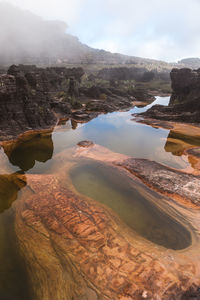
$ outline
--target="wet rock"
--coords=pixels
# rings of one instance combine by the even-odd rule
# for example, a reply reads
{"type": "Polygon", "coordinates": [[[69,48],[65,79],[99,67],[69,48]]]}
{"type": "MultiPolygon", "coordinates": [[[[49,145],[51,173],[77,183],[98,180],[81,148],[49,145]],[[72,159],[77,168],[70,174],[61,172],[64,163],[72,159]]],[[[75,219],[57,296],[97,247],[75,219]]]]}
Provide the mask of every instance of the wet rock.
{"type": "Polygon", "coordinates": [[[87,122],[91,120],[97,116],[98,114],[98,112],[89,112],[85,110],[78,110],[74,112],[70,115],[72,115],[72,119],[77,122],[87,122]]]}
{"type": "Polygon", "coordinates": [[[85,148],[90,147],[95,144],[91,141],[87,140],[84,141],[82,141],[77,144],[79,147],[87,147],[85,148]]]}
{"type": "Polygon", "coordinates": [[[53,298],[58,299],[88,299],[86,295],[99,299],[140,299],[145,292],[149,299],[180,299],[185,292],[192,285],[193,279],[197,274],[193,263],[189,261],[190,252],[184,254],[173,252],[173,260],[169,260],[169,252],[150,243],[140,238],[136,234],[132,235],[125,230],[110,211],[94,201],[72,191],[69,181],[66,185],[66,178],[63,173],[59,175],[28,175],[29,188],[22,190],[22,194],[15,206],[16,219],[15,228],[20,250],[28,266],[29,278],[32,284],[35,299],[44,300],[53,298]],[[182,272],[187,269],[183,277],[182,272]]]}
{"type": "Polygon", "coordinates": [[[186,154],[188,158],[188,160],[191,166],[196,172],[200,173],[200,148],[198,147],[195,148],[187,149],[184,151],[185,156],[186,154]]]}
{"type": "Polygon", "coordinates": [[[196,147],[198,148],[193,148],[189,149],[185,152],[187,152],[187,154],[192,155],[200,159],[200,147],[196,147]]]}
{"type": "Polygon", "coordinates": [[[182,202],[187,201],[188,205],[193,204],[199,207],[200,205],[200,176],[195,176],[190,174],[186,174],[182,172],[175,170],[160,164],[156,162],[143,159],[137,159],[131,158],[119,164],[140,178],[144,182],[148,185],[162,193],[167,194],[171,197],[178,198],[178,197],[182,199],[182,202]]]}
{"type": "Polygon", "coordinates": [[[188,207],[199,208],[200,204],[200,176],[186,173],[177,170],[147,159],[138,159],[126,156],[121,154],[115,153],[99,145],[95,145],[85,151],[85,149],[78,148],[76,156],[81,157],[85,157],[115,164],[127,170],[134,175],[139,178],[148,186],[162,194],[167,195],[172,198],[188,207]]]}

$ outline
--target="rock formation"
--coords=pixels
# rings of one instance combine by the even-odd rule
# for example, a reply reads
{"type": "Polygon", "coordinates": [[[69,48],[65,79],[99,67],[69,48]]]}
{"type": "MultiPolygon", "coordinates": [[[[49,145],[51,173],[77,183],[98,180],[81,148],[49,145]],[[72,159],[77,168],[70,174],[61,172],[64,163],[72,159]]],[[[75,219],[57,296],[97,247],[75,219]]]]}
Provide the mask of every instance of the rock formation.
{"type": "Polygon", "coordinates": [[[161,120],[194,123],[200,123],[200,69],[196,70],[193,70],[185,68],[183,69],[173,69],[170,74],[171,78],[172,86],[173,91],[170,100],[169,107],[159,105],[155,105],[146,112],[140,115],[146,118],[159,119],[161,120]]]}
{"type": "Polygon", "coordinates": [[[59,112],[59,111],[65,115],[70,113],[70,104],[56,99],[55,94],[60,91],[67,90],[68,88],[66,82],[73,74],[75,80],[80,81],[81,77],[84,73],[83,69],[79,68],[65,69],[67,68],[48,68],[44,69],[35,67],[37,66],[12,65],[8,70],[7,74],[0,75],[0,135],[6,139],[9,139],[9,135],[14,136],[27,130],[31,129],[48,128],[55,125],[57,120],[54,112],[59,112]]]}
{"type": "Polygon", "coordinates": [[[109,80],[101,83],[101,70],[96,77],[97,81],[90,81],[82,68],[74,68],[56,67],[40,68],[33,65],[13,65],[8,68],[7,74],[0,75],[0,139],[8,140],[26,131],[33,129],[44,129],[54,127],[60,119],[66,118],[70,118],[78,122],[87,122],[101,113],[107,113],[127,109],[133,106],[135,101],[140,101],[144,103],[151,103],[155,98],[154,93],[149,91],[150,87],[135,87],[131,81],[132,77],[137,76],[137,69],[121,68],[103,69],[102,74],[111,72],[110,76],[112,82],[118,75],[123,84],[116,86],[111,84],[109,80]],[[84,80],[81,79],[85,73],[84,80]]]}
{"type": "MultiPolygon", "coordinates": [[[[148,241],[136,233],[129,230],[111,210],[91,199],[80,194],[74,189],[68,174],[70,169],[83,158],[98,161],[115,169],[118,174],[122,173],[131,180],[138,181],[137,177],[153,179],[152,184],[158,192],[161,192],[156,185],[159,174],[165,174],[165,180],[171,181],[170,176],[179,176],[179,181],[186,185],[193,176],[189,174],[186,181],[183,173],[177,173],[158,164],[153,173],[151,162],[148,169],[148,161],[131,159],[123,155],[118,154],[96,145],[89,147],[82,147],[78,146],[75,157],[67,165],[63,164],[69,154],[69,150],[57,155],[57,167],[54,174],[44,175],[26,175],[28,184],[22,191],[20,197],[13,207],[16,215],[15,226],[20,252],[23,256],[28,267],[29,279],[33,288],[34,298],[38,300],[61,299],[73,300],[96,299],[114,299],[122,300],[141,299],[183,300],[198,295],[199,277],[199,229],[199,214],[198,203],[191,206],[191,200],[188,194],[185,200],[181,193],[179,196],[186,201],[178,205],[177,201],[162,195],[157,200],[156,205],[167,213],[173,211],[172,215],[176,222],[183,222],[192,233],[192,245],[180,251],[170,250],[148,241]]],[[[170,195],[177,192],[176,188],[172,183],[170,195]]],[[[199,177],[196,177],[196,189],[199,189],[199,177]]],[[[141,189],[144,184],[140,183],[141,189]]]]}
{"type": "Polygon", "coordinates": [[[114,81],[121,80],[127,80],[146,81],[150,81],[155,78],[157,79],[161,79],[169,80],[169,71],[158,72],[156,69],[151,71],[148,71],[148,69],[144,67],[119,67],[116,67],[112,68],[104,68],[99,71],[96,76],[104,80],[114,81]]]}

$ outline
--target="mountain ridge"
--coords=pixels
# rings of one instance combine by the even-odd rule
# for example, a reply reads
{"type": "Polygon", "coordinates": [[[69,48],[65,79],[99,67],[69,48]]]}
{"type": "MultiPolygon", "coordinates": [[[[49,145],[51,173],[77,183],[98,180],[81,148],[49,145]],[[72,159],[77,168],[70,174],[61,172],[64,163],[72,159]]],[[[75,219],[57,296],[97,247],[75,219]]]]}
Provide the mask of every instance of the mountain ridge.
{"type": "Polygon", "coordinates": [[[138,65],[152,69],[170,70],[174,67],[188,67],[187,60],[185,65],[183,60],[178,63],[168,63],[164,61],[127,55],[118,53],[113,53],[100,49],[95,49],[80,42],[78,38],[66,32],[67,24],[61,21],[53,21],[45,20],[29,11],[20,9],[18,7],[6,2],[0,2],[0,42],[1,46],[0,51],[0,66],[7,66],[13,64],[33,64],[46,66],[55,65],[80,64],[119,65],[124,64],[128,66],[131,65],[138,65]]]}

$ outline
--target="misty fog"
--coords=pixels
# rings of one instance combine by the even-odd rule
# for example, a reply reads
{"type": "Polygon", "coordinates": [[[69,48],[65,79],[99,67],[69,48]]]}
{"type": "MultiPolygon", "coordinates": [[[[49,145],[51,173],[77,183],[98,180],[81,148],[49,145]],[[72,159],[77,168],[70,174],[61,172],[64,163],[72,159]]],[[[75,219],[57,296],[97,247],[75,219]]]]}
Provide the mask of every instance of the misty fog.
{"type": "Polygon", "coordinates": [[[78,55],[80,46],[84,48],[79,42],[77,38],[66,33],[67,28],[67,24],[61,21],[46,21],[32,13],[26,10],[23,10],[8,3],[4,2],[0,2],[0,64],[3,65],[9,63],[38,63],[42,62],[47,64],[56,62],[60,59],[68,61],[70,59],[78,55]]]}

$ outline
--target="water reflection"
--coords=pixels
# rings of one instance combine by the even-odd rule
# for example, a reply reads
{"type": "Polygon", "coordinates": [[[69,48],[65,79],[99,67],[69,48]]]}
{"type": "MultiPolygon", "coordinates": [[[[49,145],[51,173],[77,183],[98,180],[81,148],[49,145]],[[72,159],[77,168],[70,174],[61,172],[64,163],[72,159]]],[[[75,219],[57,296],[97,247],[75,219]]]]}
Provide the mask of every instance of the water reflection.
{"type": "MultiPolygon", "coordinates": [[[[169,97],[157,97],[153,103],[145,107],[141,108],[135,107],[129,111],[117,112],[99,115],[98,117],[85,124],[76,124],[76,130],[72,130],[68,127],[72,124],[68,123],[60,127],[61,130],[53,133],[54,149],[54,153],[57,153],[69,147],[75,146],[80,140],[91,140],[96,143],[108,148],[113,151],[121,153],[138,158],[144,158],[154,160],[172,167],[179,168],[185,168],[189,163],[178,156],[176,157],[169,152],[165,152],[165,144],[170,130],[160,128],[158,129],[142,124],[131,121],[133,113],[140,113],[155,104],[160,104],[167,105],[169,101],[169,97]]],[[[73,128],[75,128],[73,123],[72,123],[73,128]]]]}
{"type": "MultiPolygon", "coordinates": [[[[155,104],[160,104],[167,105],[169,101],[169,97],[157,97],[155,101],[146,107],[141,108],[135,107],[129,111],[117,112],[99,115],[98,117],[87,123],[83,124],[79,124],[73,120],[66,119],[61,122],[58,130],[52,133],[40,134],[36,134],[19,140],[15,143],[4,147],[4,151],[13,167],[16,166],[25,173],[45,173],[51,165],[54,159],[54,155],[66,149],[75,146],[80,140],[91,140],[96,143],[108,148],[113,151],[137,158],[144,158],[156,161],[171,167],[180,169],[188,167],[189,163],[186,157],[182,156],[185,146],[192,145],[200,146],[200,137],[196,138],[162,128],[154,128],[150,126],[132,121],[132,114],[141,112],[155,104]]],[[[17,170],[14,168],[12,172],[17,170]]]]}
{"type": "Polygon", "coordinates": [[[166,152],[170,152],[174,155],[179,156],[183,155],[184,150],[192,146],[199,147],[200,145],[200,135],[198,136],[190,135],[189,133],[187,134],[182,133],[173,131],[171,129],[168,135],[166,143],[164,148],[166,152]]]}
{"type": "MultiPolygon", "coordinates": [[[[157,161],[176,168],[182,168],[187,166],[188,162],[183,160],[182,155],[185,143],[200,146],[200,142],[199,138],[193,138],[164,129],[156,129],[149,126],[131,121],[133,113],[139,113],[145,110],[154,104],[162,104],[167,105],[169,97],[162,98],[158,96],[155,102],[144,108],[135,108],[127,112],[117,112],[104,115],[100,115],[95,119],[85,124],[79,124],[72,120],[64,120],[60,124],[59,130],[52,133],[35,134],[20,138],[17,142],[8,144],[3,147],[7,161],[1,162],[4,168],[0,177],[0,259],[2,263],[0,265],[0,299],[12,299],[19,300],[31,299],[27,290],[26,275],[17,253],[16,245],[14,239],[13,225],[14,221],[13,217],[10,212],[9,208],[17,198],[17,194],[26,184],[26,176],[16,172],[18,170],[23,173],[46,173],[54,160],[54,155],[63,150],[74,146],[82,140],[90,140],[108,148],[114,152],[118,152],[138,158],[145,158],[157,161]]],[[[137,191],[134,191],[134,195],[138,196],[141,201],[142,209],[146,208],[146,212],[141,219],[141,215],[137,208],[134,213],[135,205],[131,196],[133,192],[126,186],[125,179],[120,179],[124,183],[124,187],[116,192],[119,181],[113,174],[108,179],[107,172],[100,177],[106,178],[107,182],[103,181],[103,187],[101,184],[102,179],[95,177],[97,175],[85,170],[79,170],[78,176],[82,176],[83,188],[82,192],[87,194],[91,192],[90,196],[94,198],[99,195],[99,189],[105,197],[97,200],[103,202],[104,198],[109,206],[114,209],[118,208],[122,215],[126,223],[132,224],[133,220],[138,218],[142,221],[137,230],[151,240],[164,245],[165,241],[172,248],[176,247],[183,248],[189,244],[190,240],[188,233],[183,231],[172,219],[168,219],[163,215],[154,214],[153,208],[148,206],[140,196],[137,191]],[[162,221],[167,230],[155,230],[158,226],[154,223],[150,226],[153,219],[157,220],[161,225],[162,221]],[[148,215],[147,209],[152,210],[152,216],[150,221],[148,215]],[[142,225],[149,229],[144,234],[142,225]],[[166,233],[164,238],[162,233],[166,233]],[[133,219],[133,213],[136,215],[133,219]]]]}
{"type": "Polygon", "coordinates": [[[13,202],[17,199],[18,193],[22,188],[26,186],[26,176],[16,172],[17,173],[0,175],[0,245],[1,243],[0,252],[0,262],[1,260],[0,269],[0,299],[11,300],[11,299],[20,300],[32,299],[27,278],[25,267],[23,262],[21,258],[18,253],[18,245],[15,239],[16,239],[14,227],[14,223],[15,217],[12,211],[13,210],[9,210],[13,202]]]}
{"type": "Polygon", "coordinates": [[[17,198],[17,195],[20,189],[22,189],[26,184],[26,178],[25,176],[18,173],[13,173],[15,174],[6,175],[8,174],[2,175],[0,175],[0,212],[1,214],[4,210],[8,209],[17,198]]]}
{"type": "Polygon", "coordinates": [[[76,130],[78,126],[78,123],[74,120],[72,118],[71,122],[71,126],[73,130],[76,130]]]}
{"type": "Polygon", "coordinates": [[[36,162],[40,162],[44,163],[51,159],[53,155],[53,151],[54,147],[53,148],[52,133],[41,133],[35,134],[29,136],[25,136],[21,138],[14,143],[8,144],[3,146],[5,154],[6,154],[10,162],[14,166],[18,166],[21,171],[26,172],[34,168],[36,162]]]}
{"type": "Polygon", "coordinates": [[[44,163],[53,157],[53,142],[50,134],[36,134],[29,136],[25,136],[16,142],[12,142],[4,145],[3,149],[5,153],[1,152],[1,162],[2,172],[8,172],[8,174],[0,174],[0,245],[1,243],[0,252],[0,299],[9,300],[23,300],[32,299],[32,295],[27,278],[26,268],[23,261],[18,252],[18,244],[15,239],[16,239],[14,226],[15,218],[13,211],[9,209],[14,201],[17,199],[19,191],[27,185],[26,177],[23,173],[36,167],[36,161],[44,163]],[[18,167],[20,171],[11,173],[17,169],[18,167]],[[6,155],[8,159],[7,164],[5,159],[6,155]]]}

